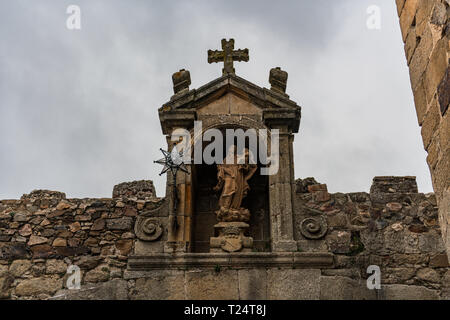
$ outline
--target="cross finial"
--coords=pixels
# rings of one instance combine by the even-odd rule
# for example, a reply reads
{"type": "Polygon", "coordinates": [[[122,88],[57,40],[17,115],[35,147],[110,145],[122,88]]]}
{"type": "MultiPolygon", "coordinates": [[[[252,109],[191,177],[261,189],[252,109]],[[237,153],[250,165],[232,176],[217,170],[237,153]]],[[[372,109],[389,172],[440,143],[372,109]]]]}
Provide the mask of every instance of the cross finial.
{"type": "Polygon", "coordinates": [[[234,50],[234,39],[230,39],[228,42],[226,39],[222,39],[221,43],[222,45],[222,51],[216,50],[208,50],[208,63],[219,62],[224,62],[223,75],[230,74],[234,74],[235,70],[233,66],[233,61],[245,61],[245,62],[249,61],[249,49],[243,49],[234,50]]]}

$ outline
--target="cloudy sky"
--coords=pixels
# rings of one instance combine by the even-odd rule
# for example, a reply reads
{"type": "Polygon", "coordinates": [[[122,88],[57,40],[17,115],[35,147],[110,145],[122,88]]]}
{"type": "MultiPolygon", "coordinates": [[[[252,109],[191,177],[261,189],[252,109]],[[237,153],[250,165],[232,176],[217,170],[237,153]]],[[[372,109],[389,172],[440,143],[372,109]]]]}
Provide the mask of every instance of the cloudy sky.
{"type": "Polygon", "coordinates": [[[171,74],[182,68],[190,69],[193,89],[221,76],[221,64],[207,64],[207,49],[220,49],[220,39],[234,37],[237,48],[249,48],[250,62],[235,64],[236,74],[260,86],[268,87],[269,68],[278,66],[289,72],[287,94],[302,107],[301,127],[294,141],[296,177],[314,177],[334,192],[368,191],[373,177],[379,175],[416,175],[420,192],[431,192],[432,187],[414,107],[395,4],[392,0],[225,1],[55,0],[1,0],[0,9],[0,198],[19,198],[22,194],[41,188],[62,191],[69,197],[110,197],[115,183],[151,178],[156,184],[158,195],[164,195],[165,177],[158,177],[160,167],[152,161],[160,157],[158,149],[165,145],[156,110],[172,96],[171,74]],[[72,3],[81,7],[81,30],[68,30],[66,8],[72,3]],[[367,29],[366,22],[370,15],[366,11],[370,5],[380,6],[381,30],[367,29]]]}

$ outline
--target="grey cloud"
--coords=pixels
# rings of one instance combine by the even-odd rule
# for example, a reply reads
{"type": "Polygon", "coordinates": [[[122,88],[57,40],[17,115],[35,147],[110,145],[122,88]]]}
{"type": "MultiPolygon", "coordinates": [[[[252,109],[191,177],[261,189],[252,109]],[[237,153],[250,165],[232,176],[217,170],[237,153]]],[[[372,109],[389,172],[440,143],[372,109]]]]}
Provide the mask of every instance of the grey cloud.
{"type": "Polygon", "coordinates": [[[206,50],[220,48],[220,38],[235,37],[237,47],[250,48],[250,62],[236,64],[237,74],[261,86],[266,86],[270,67],[280,66],[289,72],[288,94],[303,107],[301,129],[295,140],[296,177],[316,176],[318,180],[328,183],[330,191],[350,191],[367,190],[374,175],[417,175],[420,191],[432,191],[428,170],[415,115],[395,6],[385,1],[206,1],[23,1],[9,0],[0,2],[0,198],[15,198],[36,188],[48,188],[66,192],[71,197],[111,196],[113,184],[136,179],[151,179],[155,181],[159,196],[165,193],[165,178],[158,176],[160,168],[152,161],[160,157],[159,148],[165,145],[156,110],[172,95],[171,74],[181,68],[190,69],[194,88],[220,76],[221,65],[207,65],[206,50]],[[77,3],[82,9],[82,31],[68,31],[65,26],[67,5],[77,3]],[[378,3],[382,10],[382,30],[368,31],[365,25],[367,5],[378,3]]]}

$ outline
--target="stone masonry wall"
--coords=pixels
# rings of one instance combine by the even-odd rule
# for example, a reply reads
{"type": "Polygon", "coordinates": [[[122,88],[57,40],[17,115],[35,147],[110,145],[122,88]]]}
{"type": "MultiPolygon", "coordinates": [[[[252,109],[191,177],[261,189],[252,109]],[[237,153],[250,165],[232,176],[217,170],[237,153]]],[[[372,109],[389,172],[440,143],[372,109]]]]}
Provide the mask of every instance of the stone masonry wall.
{"type": "Polygon", "coordinates": [[[411,87],[413,92],[418,121],[420,126],[425,150],[428,152],[427,161],[430,170],[439,208],[439,216],[443,238],[446,244],[447,251],[450,255],[450,146],[449,142],[450,134],[450,124],[448,108],[450,100],[450,70],[449,65],[450,51],[449,47],[450,35],[450,0],[396,0],[402,35],[405,46],[405,54],[409,68],[411,87]]]}
{"type": "MultiPolygon", "coordinates": [[[[156,198],[152,181],[142,181],[120,184],[114,188],[113,199],[67,199],[63,193],[43,190],[34,191],[18,200],[0,200],[0,298],[7,299],[450,299],[450,271],[437,219],[437,206],[434,194],[418,194],[414,177],[375,177],[370,193],[328,193],[326,185],[317,183],[313,178],[298,179],[294,215],[294,233],[300,249],[298,255],[309,252],[329,252],[333,254],[334,264],[330,267],[265,267],[248,265],[236,267],[222,267],[218,261],[214,268],[189,267],[131,272],[127,271],[127,259],[138,249],[134,225],[137,217],[157,212],[164,199],[156,198]],[[382,290],[368,290],[366,284],[368,265],[378,265],[381,269],[382,290]],[[66,289],[67,271],[68,265],[77,265],[81,270],[81,290],[66,289]],[[324,232],[309,233],[302,224],[303,219],[319,219],[324,232]],[[318,239],[310,239],[318,234],[318,239]]],[[[162,252],[167,233],[167,217],[162,216],[163,235],[151,244],[152,253],[162,252]]],[[[282,253],[275,261],[285,261],[282,253]]]]}
{"type": "MultiPolygon", "coordinates": [[[[83,283],[97,283],[117,279],[118,288],[127,291],[127,282],[122,280],[127,263],[127,256],[132,252],[135,236],[133,228],[137,212],[160,201],[155,196],[153,184],[151,181],[139,181],[132,184],[122,184],[114,187],[114,199],[66,199],[65,193],[43,190],[38,190],[24,196],[19,200],[0,200],[0,298],[10,298],[15,299],[30,298],[45,299],[53,295],[62,288],[67,278],[66,272],[69,265],[80,266],[83,283]]],[[[104,290],[110,299],[120,297],[121,291],[104,290]]]]}
{"type": "Polygon", "coordinates": [[[418,193],[415,177],[375,177],[370,192],[340,193],[329,194],[325,184],[318,184],[313,178],[297,179],[297,193],[294,218],[296,236],[300,250],[311,252],[329,251],[335,255],[335,265],[333,270],[322,270],[321,286],[334,286],[339,282],[345,291],[334,292],[330,297],[343,295],[348,299],[362,290],[364,285],[355,286],[367,277],[367,266],[372,265],[380,266],[382,288],[376,293],[377,299],[450,299],[450,274],[448,260],[440,232],[435,194],[418,193]],[[317,217],[325,215],[327,231],[323,238],[313,241],[303,238],[300,223],[306,217],[317,217]],[[353,283],[353,290],[348,290],[349,283],[353,283]]]}

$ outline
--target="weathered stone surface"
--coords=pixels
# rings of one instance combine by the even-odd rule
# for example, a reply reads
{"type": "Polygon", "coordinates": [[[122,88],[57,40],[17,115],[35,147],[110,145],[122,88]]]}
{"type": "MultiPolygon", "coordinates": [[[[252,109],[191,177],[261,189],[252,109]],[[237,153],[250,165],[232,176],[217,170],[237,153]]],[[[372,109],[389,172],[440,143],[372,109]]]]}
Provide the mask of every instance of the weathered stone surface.
{"type": "Polygon", "coordinates": [[[450,267],[449,260],[447,256],[447,254],[439,254],[430,258],[430,262],[429,263],[430,267],[437,267],[441,268],[450,267]]]}
{"type": "Polygon", "coordinates": [[[92,237],[89,238],[84,241],[84,245],[87,246],[92,246],[96,247],[98,245],[99,239],[92,237]]]}
{"type": "Polygon", "coordinates": [[[446,300],[450,300],[450,270],[447,270],[443,276],[442,279],[443,286],[442,290],[442,294],[441,298],[446,300]]]}
{"type": "Polygon", "coordinates": [[[410,285],[394,284],[392,285],[388,285],[382,286],[380,295],[383,299],[388,300],[438,300],[439,298],[437,291],[420,286],[410,285]]]}
{"type": "Polygon", "coordinates": [[[421,280],[428,282],[439,283],[441,279],[439,273],[434,270],[435,269],[429,268],[424,268],[417,271],[417,278],[419,278],[421,280]]]}
{"type": "Polygon", "coordinates": [[[206,271],[187,271],[185,275],[186,277],[186,299],[193,300],[235,300],[239,298],[238,289],[238,279],[237,270],[220,270],[220,266],[218,266],[218,271],[206,271]]]}
{"type": "Polygon", "coordinates": [[[274,269],[269,269],[267,276],[267,299],[282,300],[310,300],[319,299],[320,295],[320,270],[318,269],[286,269],[282,270],[274,269]]]}
{"type": "Polygon", "coordinates": [[[6,299],[10,298],[11,288],[12,285],[14,281],[14,277],[12,274],[5,272],[4,273],[0,273],[0,299],[6,299]]]}
{"type": "Polygon", "coordinates": [[[433,36],[430,27],[425,27],[425,29],[418,45],[417,46],[409,65],[409,70],[411,85],[413,91],[417,88],[424,73],[426,69],[433,45],[433,36]]]}
{"type": "Polygon", "coordinates": [[[318,184],[316,180],[312,177],[307,177],[309,178],[300,179],[296,179],[296,192],[299,193],[305,193],[309,192],[308,190],[308,186],[315,185],[317,185],[318,184]]]}
{"type": "Polygon", "coordinates": [[[433,137],[428,148],[428,154],[426,159],[429,166],[432,171],[435,167],[437,163],[439,155],[438,144],[438,137],[435,137],[434,139],[433,137]]]}
{"type": "Polygon", "coordinates": [[[73,263],[83,269],[90,270],[98,266],[101,261],[101,258],[96,256],[83,256],[73,263]]]}
{"type": "Polygon", "coordinates": [[[33,190],[32,192],[28,194],[24,194],[21,198],[22,200],[31,199],[57,199],[55,200],[61,199],[65,199],[66,197],[65,193],[57,191],[45,190],[33,190]]]}
{"type": "Polygon", "coordinates": [[[71,208],[72,204],[65,200],[61,200],[56,207],[56,210],[63,211],[61,210],[65,210],[71,208]]]}
{"type": "Polygon", "coordinates": [[[14,222],[27,222],[30,218],[29,214],[26,212],[18,212],[14,214],[13,219],[14,222]]]}
{"type": "Polygon", "coordinates": [[[138,181],[128,182],[121,183],[115,186],[113,190],[113,198],[117,198],[121,197],[126,198],[135,197],[139,199],[152,198],[156,197],[156,193],[155,188],[151,180],[142,180],[138,181]]]}
{"type": "Polygon", "coordinates": [[[14,261],[13,261],[9,269],[10,274],[11,274],[15,277],[19,277],[23,275],[31,268],[32,264],[30,260],[16,260],[14,261]]]}
{"type": "Polygon", "coordinates": [[[19,234],[24,237],[30,236],[32,233],[32,229],[30,224],[26,224],[19,230],[19,234]]]}
{"type": "Polygon", "coordinates": [[[108,219],[107,222],[107,229],[112,230],[131,230],[133,225],[133,219],[130,217],[121,217],[123,218],[115,219],[108,219]]]}
{"type": "Polygon", "coordinates": [[[50,238],[54,236],[56,232],[56,230],[49,228],[47,229],[45,229],[40,232],[40,236],[42,239],[42,237],[46,238],[50,238]]]}
{"type": "Polygon", "coordinates": [[[424,30],[429,24],[431,17],[433,7],[435,3],[435,1],[420,1],[420,3],[418,6],[416,13],[415,20],[416,33],[419,38],[423,35],[424,30]]]}
{"type": "Polygon", "coordinates": [[[327,189],[327,185],[325,184],[315,184],[311,185],[308,185],[307,188],[308,192],[312,193],[322,191],[328,191],[327,189]]]}
{"type": "Polygon", "coordinates": [[[46,274],[65,274],[67,271],[67,265],[64,261],[55,259],[51,259],[46,261],[46,274]]]}
{"type": "Polygon", "coordinates": [[[439,40],[433,50],[429,60],[425,75],[425,87],[428,101],[431,101],[436,91],[446,72],[447,68],[449,64],[448,59],[448,52],[450,52],[449,45],[449,41],[444,38],[439,40]]]}
{"type": "Polygon", "coordinates": [[[347,215],[343,213],[336,213],[338,214],[328,216],[328,225],[329,227],[340,228],[344,228],[347,224],[347,215]]]}
{"type": "Polygon", "coordinates": [[[443,25],[446,22],[447,18],[446,8],[445,4],[440,2],[436,2],[433,11],[431,18],[431,23],[439,26],[443,25]]]}
{"type": "Polygon", "coordinates": [[[47,243],[48,239],[47,238],[33,235],[31,235],[29,241],[28,240],[28,245],[31,246],[47,243]]]}
{"type": "Polygon", "coordinates": [[[24,280],[18,284],[15,290],[15,294],[19,296],[35,296],[41,294],[47,294],[52,295],[58,290],[62,288],[62,280],[57,278],[36,278],[34,279],[30,279],[24,280]]]}
{"type": "Polygon", "coordinates": [[[431,1],[401,1],[397,3],[397,9],[401,10],[400,23],[403,39],[407,35],[405,45],[406,57],[409,64],[410,77],[419,124],[422,125],[422,135],[424,146],[428,153],[427,159],[432,177],[434,189],[438,197],[439,212],[442,234],[448,254],[450,251],[450,238],[448,231],[448,201],[446,206],[439,204],[446,200],[442,195],[449,189],[450,155],[447,142],[449,136],[447,111],[450,99],[449,62],[449,48],[450,24],[448,19],[450,12],[448,1],[429,0],[431,1]],[[414,36],[419,43],[414,50],[414,36]]]}
{"type": "Polygon", "coordinates": [[[141,255],[146,255],[158,252],[163,252],[164,250],[164,242],[162,241],[147,242],[138,240],[135,243],[134,254],[141,255]]]}
{"type": "Polygon", "coordinates": [[[401,265],[412,266],[418,264],[423,264],[427,263],[428,259],[428,258],[427,254],[393,254],[392,256],[392,260],[395,265],[401,265]]]}
{"type": "Polygon", "coordinates": [[[333,253],[347,253],[350,251],[350,247],[351,233],[347,231],[334,231],[326,237],[327,242],[328,246],[333,253]]]}
{"type": "Polygon", "coordinates": [[[91,270],[85,274],[84,281],[87,282],[94,282],[92,283],[103,282],[108,281],[110,277],[110,272],[109,268],[105,265],[100,265],[95,268],[96,269],[91,270]]]}
{"type": "Polygon", "coordinates": [[[58,256],[68,257],[80,255],[84,254],[93,253],[93,250],[91,250],[87,247],[83,246],[79,246],[77,247],[56,247],[54,248],[55,252],[58,256]]]}
{"type": "Polygon", "coordinates": [[[386,284],[404,283],[409,280],[413,278],[415,275],[415,268],[407,267],[398,267],[390,268],[390,267],[382,270],[381,279],[381,283],[386,284]]]}
{"type": "Polygon", "coordinates": [[[414,94],[414,101],[416,108],[416,113],[419,125],[422,126],[424,118],[426,114],[428,107],[427,97],[423,77],[413,92],[414,94]]]}
{"type": "Polygon", "coordinates": [[[69,225],[69,230],[74,233],[82,229],[81,228],[80,222],[76,221],[78,222],[75,222],[69,225]]]}
{"type": "Polygon", "coordinates": [[[444,252],[445,251],[445,247],[442,238],[441,238],[439,233],[438,233],[434,230],[430,230],[429,232],[418,234],[417,238],[418,240],[418,244],[417,242],[419,252],[426,253],[440,252],[444,252]]]}
{"type": "Polygon", "coordinates": [[[314,192],[312,197],[315,202],[322,202],[329,201],[330,199],[330,194],[326,191],[317,191],[315,192],[314,192]]]}
{"type": "Polygon", "coordinates": [[[387,203],[386,206],[387,207],[389,211],[394,212],[399,212],[402,208],[402,204],[395,202],[389,202],[391,203],[387,203]]]}
{"type": "MultiPolygon", "coordinates": [[[[440,107],[441,115],[444,117],[448,109],[450,102],[450,67],[447,67],[447,69],[444,76],[439,85],[437,90],[439,106],[440,107]]],[[[449,134],[445,127],[445,120],[444,120],[441,128],[441,132],[449,134]]],[[[442,143],[445,147],[447,145],[444,140],[442,143]]],[[[449,30],[450,28],[450,22],[449,24],[449,30]]]]}
{"type": "Polygon", "coordinates": [[[67,245],[67,240],[62,238],[56,238],[53,242],[52,246],[53,245],[55,247],[66,247],[67,245]]]}
{"type": "Polygon", "coordinates": [[[147,274],[145,278],[140,278],[136,280],[135,288],[131,291],[130,298],[134,300],[180,300],[185,299],[185,280],[184,271],[177,271],[173,270],[171,271],[154,271],[147,274]]]}
{"type": "Polygon", "coordinates": [[[405,1],[406,0],[396,0],[397,12],[399,17],[400,17],[405,1]]]}
{"type": "Polygon", "coordinates": [[[378,176],[373,178],[373,182],[370,191],[371,198],[373,194],[382,194],[405,193],[417,193],[418,191],[416,180],[415,176],[400,176],[396,177],[392,176],[378,176]]]}
{"type": "Polygon", "coordinates": [[[225,40],[227,39],[222,39],[221,43],[222,45],[222,51],[218,50],[208,50],[208,63],[223,62],[224,66],[222,70],[223,75],[231,74],[235,74],[235,70],[233,66],[233,61],[249,61],[249,56],[248,49],[242,49],[234,50],[234,39],[225,40]]]}
{"type": "Polygon", "coordinates": [[[407,1],[406,1],[402,9],[402,11],[400,17],[400,22],[402,33],[403,41],[405,41],[406,40],[407,32],[413,21],[416,10],[417,10],[418,0],[409,0],[407,1]]]}
{"type": "Polygon", "coordinates": [[[244,269],[242,270],[238,270],[239,292],[239,300],[263,300],[267,299],[267,269],[244,269]]]}
{"type": "Polygon", "coordinates": [[[99,231],[104,229],[106,224],[106,223],[105,219],[101,218],[96,220],[95,220],[91,228],[92,231],[99,231]]]}
{"type": "Polygon", "coordinates": [[[280,66],[275,68],[270,69],[269,82],[271,86],[270,90],[272,90],[282,94],[285,94],[286,90],[288,75],[289,74],[285,71],[281,70],[280,66]]]}
{"type": "Polygon", "coordinates": [[[172,76],[174,95],[179,95],[185,93],[189,91],[189,86],[191,83],[190,73],[188,70],[182,69],[177,72],[175,72],[172,76]]]}
{"type": "Polygon", "coordinates": [[[93,284],[82,285],[79,290],[73,289],[71,290],[67,289],[59,290],[50,300],[128,300],[128,286],[127,281],[120,279],[115,279],[110,281],[98,284],[93,285],[93,284]]]}
{"type": "Polygon", "coordinates": [[[40,224],[40,226],[47,226],[51,224],[51,222],[47,219],[45,217],[45,220],[44,218],[40,224]]]}
{"type": "Polygon", "coordinates": [[[366,281],[364,280],[359,281],[345,277],[339,276],[322,276],[320,279],[320,300],[373,300],[377,299],[375,290],[369,290],[367,287],[366,281]]]}
{"type": "Polygon", "coordinates": [[[47,244],[43,244],[41,245],[36,245],[31,248],[31,250],[33,254],[33,258],[46,258],[54,254],[53,248],[49,245],[47,244]]]}
{"type": "Polygon", "coordinates": [[[131,251],[133,243],[133,241],[131,240],[118,240],[116,243],[116,247],[120,254],[123,255],[128,255],[131,251]]]}

